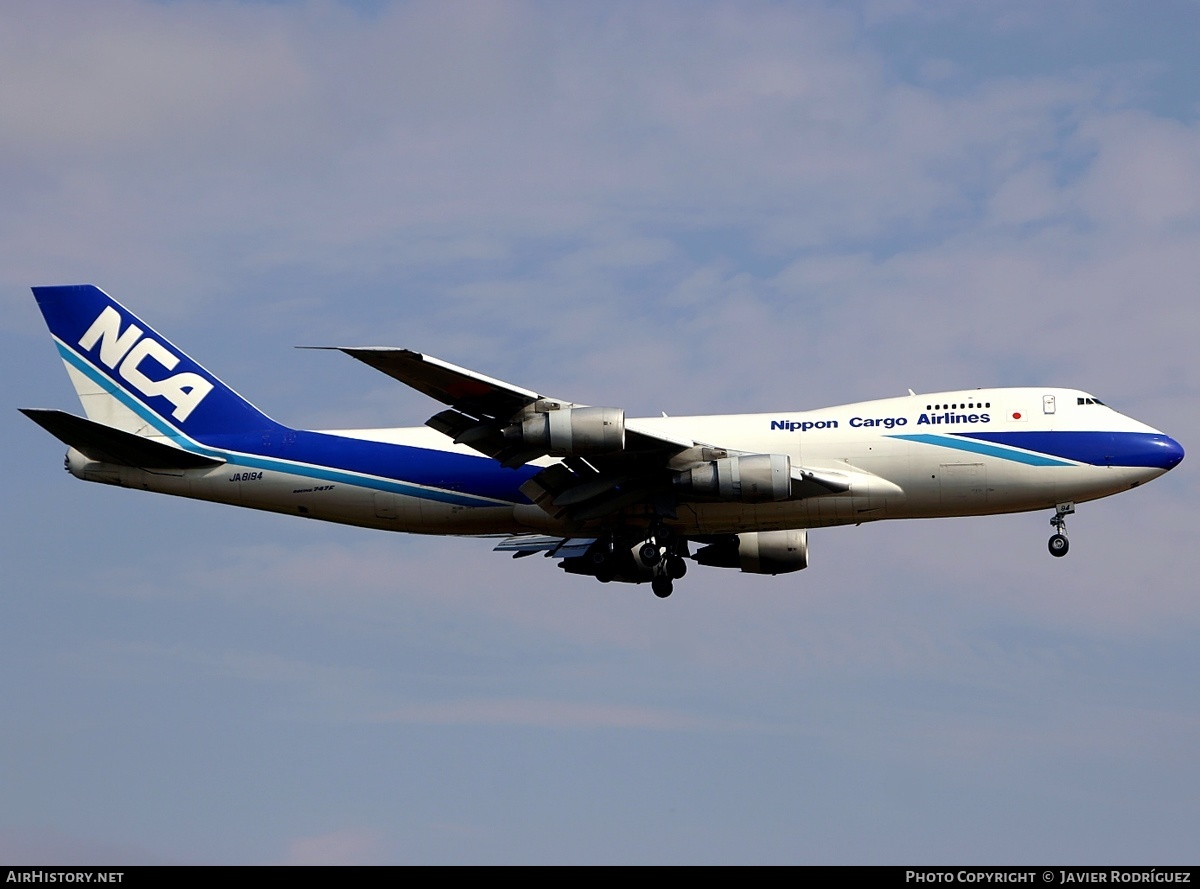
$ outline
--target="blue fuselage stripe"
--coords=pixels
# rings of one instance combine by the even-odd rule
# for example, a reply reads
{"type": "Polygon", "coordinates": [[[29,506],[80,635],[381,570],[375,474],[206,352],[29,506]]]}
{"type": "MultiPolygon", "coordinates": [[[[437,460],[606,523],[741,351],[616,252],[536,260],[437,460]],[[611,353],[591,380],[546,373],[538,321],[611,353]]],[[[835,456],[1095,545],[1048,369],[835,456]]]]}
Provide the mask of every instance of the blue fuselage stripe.
{"type": "Polygon", "coordinates": [[[974,432],[970,433],[894,435],[890,437],[971,453],[979,454],[1032,466],[1064,466],[1083,465],[1158,468],[1170,469],[1182,459],[1182,450],[1176,442],[1161,433],[1094,431],[1011,431],[1007,432],[974,432]]]}
{"type": "MultiPolygon", "coordinates": [[[[262,416],[263,428],[226,433],[186,433],[56,337],[56,344],[63,359],[161,434],[187,451],[225,460],[229,464],[356,486],[450,504],[475,507],[502,506],[529,502],[518,489],[541,468],[528,465],[509,470],[487,457],[288,428],[262,416]]],[[[1014,431],[893,435],[888,437],[1038,467],[1065,467],[1082,465],[1171,468],[1183,458],[1182,447],[1162,433],[1120,432],[1014,431]]]]}
{"type": "Polygon", "coordinates": [[[988,456],[1033,466],[1068,466],[1073,464],[1038,453],[1028,453],[956,436],[928,434],[910,434],[889,436],[897,439],[939,446],[945,448],[988,456]]]}
{"type": "Polygon", "coordinates": [[[229,464],[298,475],[458,505],[478,507],[501,506],[527,502],[518,488],[540,469],[530,465],[508,470],[489,458],[287,428],[276,423],[260,432],[248,432],[231,435],[206,435],[199,440],[188,437],[169,424],[60,341],[57,348],[64,359],[158,431],[185,450],[226,460],[229,464]]]}
{"type": "Polygon", "coordinates": [[[1183,457],[1180,446],[1165,434],[1152,432],[1079,431],[1010,431],[1006,432],[982,432],[960,433],[962,437],[1041,453],[1080,463],[1098,466],[1144,467],[1170,469],[1183,457]]]}

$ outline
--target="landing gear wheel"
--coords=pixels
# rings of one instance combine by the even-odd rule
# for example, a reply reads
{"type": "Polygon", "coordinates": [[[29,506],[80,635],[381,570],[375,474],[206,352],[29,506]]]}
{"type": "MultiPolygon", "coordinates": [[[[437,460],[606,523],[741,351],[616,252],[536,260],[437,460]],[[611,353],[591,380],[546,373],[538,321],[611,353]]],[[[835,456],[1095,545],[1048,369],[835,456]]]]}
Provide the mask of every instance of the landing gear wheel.
{"type": "Polygon", "coordinates": [[[605,543],[600,541],[590,552],[590,559],[594,575],[601,583],[608,583],[616,578],[618,571],[611,545],[611,541],[605,543]]]}
{"type": "Polygon", "coordinates": [[[671,578],[664,576],[657,576],[652,581],[652,589],[655,595],[660,598],[667,598],[673,593],[673,584],[671,578]]]}
{"type": "Polygon", "coordinates": [[[669,556],[665,565],[665,573],[669,578],[674,580],[682,578],[687,573],[687,565],[683,558],[676,556],[669,556]]]}
{"type": "Polygon", "coordinates": [[[659,564],[662,558],[662,554],[658,545],[652,542],[648,541],[641,545],[639,552],[639,556],[643,564],[649,567],[653,567],[659,564]]]}
{"type": "Polygon", "coordinates": [[[1048,548],[1051,555],[1055,557],[1065,556],[1069,550],[1069,542],[1066,536],[1066,516],[1075,513],[1074,502],[1067,502],[1057,504],[1055,515],[1049,520],[1055,532],[1048,542],[1048,548]]]}

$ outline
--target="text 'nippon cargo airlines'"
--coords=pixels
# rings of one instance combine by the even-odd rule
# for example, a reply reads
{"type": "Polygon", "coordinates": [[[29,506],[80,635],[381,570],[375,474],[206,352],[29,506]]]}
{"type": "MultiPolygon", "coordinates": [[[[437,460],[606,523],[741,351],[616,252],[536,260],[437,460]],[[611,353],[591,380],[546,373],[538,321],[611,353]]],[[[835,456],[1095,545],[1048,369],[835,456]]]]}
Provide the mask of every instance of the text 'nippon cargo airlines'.
{"type": "Polygon", "coordinates": [[[35,287],[33,291],[88,419],[56,410],[26,409],[25,414],[68,446],[66,468],[80,479],[368,527],[418,533],[504,537],[495,548],[518,557],[540,552],[559,559],[562,569],[606,581],[650,582],[656,595],[666,597],[692,561],[759,574],[791,573],[808,565],[807,529],[887,519],[962,516],[1053,509],[1050,553],[1062,557],[1068,550],[1065,520],[1077,504],[1134,488],[1176,467],[1185,453],[1173,438],[1113,410],[1087,392],[1053,388],[994,388],[908,396],[819,409],[765,414],[631,419],[620,408],[584,406],[545,396],[404,348],[338,347],[343,352],[448,406],[417,428],[322,431],[295,430],[269,418],[94,285],[35,287]]]}

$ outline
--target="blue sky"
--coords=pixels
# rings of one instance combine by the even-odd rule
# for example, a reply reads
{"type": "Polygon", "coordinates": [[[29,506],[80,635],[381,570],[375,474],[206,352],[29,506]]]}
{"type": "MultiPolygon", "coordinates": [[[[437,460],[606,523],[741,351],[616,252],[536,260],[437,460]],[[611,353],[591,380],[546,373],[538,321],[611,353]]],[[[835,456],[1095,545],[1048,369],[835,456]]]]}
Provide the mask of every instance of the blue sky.
{"type": "Polygon", "coordinates": [[[1200,276],[1200,84],[1192,42],[1200,16],[1192,4],[861,3],[835,4],[7,2],[0,11],[0,259],[10,492],[4,511],[5,644],[0,650],[0,860],[91,863],[741,862],[1152,863],[1192,860],[1200,818],[1196,477],[1190,461],[1146,489],[1080,508],[1067,560],[1046,555],[1049,513],[814,530],[810,569],[778,579],[696,569],[665,602],[640,589],[565,576],[542,559],[506,560],[485,542],[390,535],[80,484],[61,471],[61,447],[15,411],[16,406],[77,407],[27,288],[34,284],[96,282],[282,422],[321,428],[422,424],[436,405],[341,355],[293,350],[297,344],[375,343],[413,347],[533,389],[642,414],[782,410],[974,385],[1076,385],[1188,444],[1200,440],[1194,287],[1200,276]]]}

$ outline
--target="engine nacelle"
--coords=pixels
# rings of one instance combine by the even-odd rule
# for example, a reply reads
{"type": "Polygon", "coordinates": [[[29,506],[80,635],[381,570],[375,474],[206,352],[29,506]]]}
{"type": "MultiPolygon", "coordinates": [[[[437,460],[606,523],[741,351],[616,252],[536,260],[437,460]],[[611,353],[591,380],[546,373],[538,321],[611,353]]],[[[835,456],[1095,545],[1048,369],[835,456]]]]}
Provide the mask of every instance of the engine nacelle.
{"type": "Polygon", "coordinates": [[[720,542],[705,546],[696,552],[694,558],[699,564],[717,567],[735,567],[746,573],[777,575],[801,570],[808,566],[807,530],[803,529],[740,533],[720,542]]]}
{"type": "Polygon", "coordinates": [[[625,415],[623,409],[602,407],[577,407],[559,409],[536,413],[522,421],[520,427],[514,427],[523,443],[544,449],[551,456],[566,456],[617,453],[625,448],[625,415]]]}
{"type": "Polygon", "coordinates": [[[757,454],[721,458],[681,472],[674,479],[675,484],[687,492],[724,501],[737,501],[749,503],[782,501],[791,498],[791,464],[789,456],[776,454],[757,454]]]}

